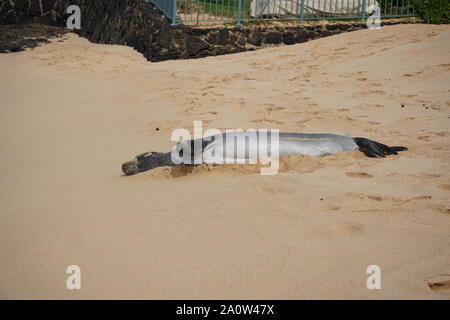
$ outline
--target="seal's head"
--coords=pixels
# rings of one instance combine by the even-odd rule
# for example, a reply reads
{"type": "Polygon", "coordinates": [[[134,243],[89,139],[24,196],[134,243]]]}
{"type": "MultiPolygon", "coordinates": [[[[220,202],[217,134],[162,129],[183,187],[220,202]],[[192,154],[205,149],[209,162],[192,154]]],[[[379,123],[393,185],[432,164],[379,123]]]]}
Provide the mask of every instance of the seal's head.
{"type": "Polygon", "coordinates": [[[129,161],[122,164],[122,170],[125,175],[132,175],[159,167],[164,166],[169,166],[174,165],[170,157],[170,153],[151,152],[147,152],[139,155],[134,158],[134,159],[129,161]]]}

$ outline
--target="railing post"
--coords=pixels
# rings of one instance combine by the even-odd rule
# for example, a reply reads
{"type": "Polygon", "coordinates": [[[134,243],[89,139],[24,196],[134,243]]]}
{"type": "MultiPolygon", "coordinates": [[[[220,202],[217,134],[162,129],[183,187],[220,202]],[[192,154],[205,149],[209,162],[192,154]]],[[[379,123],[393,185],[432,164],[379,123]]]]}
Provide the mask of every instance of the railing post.
{"type": "Polygon", "coordinates": [[[171,19],[172,21],[171,26],[176,26],[176,18],[177,4],[177,0],[172,0],[173,2],[172,12],[171,19]]]}
{"type": "Polygon", "coordinates": [[[303,22],[304,20],[304,1],[306,0],[301,0],[300,15],[300,22],[303,22]]]}
{"type": "Polygon", "coordinates": [[[361,16],[361,20],[365,20],[365,16],[366,2],[368,0],[363,0],[362,12],[361,16]]]}
{"type": "Polygon", "coordinates": [[[241,12],[242,0],[239,0],[238,3],[237,17],[237,21],[236,25],[239,26],[241,26],[241,12]]]}

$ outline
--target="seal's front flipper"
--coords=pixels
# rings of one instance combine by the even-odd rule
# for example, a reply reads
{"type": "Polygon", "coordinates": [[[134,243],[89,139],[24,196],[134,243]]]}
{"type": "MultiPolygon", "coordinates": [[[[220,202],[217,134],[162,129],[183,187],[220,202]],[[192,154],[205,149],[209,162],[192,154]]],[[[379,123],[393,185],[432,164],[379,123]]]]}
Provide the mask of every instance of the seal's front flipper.
{"type": "Polygon", "coordinates": [[[353,138],[355,142],[358,146],[359,150],[364,153],[369,157],[384,157],[387,155],[398,154],[398,151],[402,151],[409,150],[405,147],[401,146],[393,146],[391,147],[377,142],[366,138],[356,137],[358,138],[353,138]]]}

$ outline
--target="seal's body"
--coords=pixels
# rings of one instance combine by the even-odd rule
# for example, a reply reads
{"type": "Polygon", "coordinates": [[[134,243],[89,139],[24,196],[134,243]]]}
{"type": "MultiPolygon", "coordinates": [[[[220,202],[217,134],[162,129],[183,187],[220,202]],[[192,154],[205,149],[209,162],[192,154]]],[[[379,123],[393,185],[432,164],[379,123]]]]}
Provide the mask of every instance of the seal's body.
{"type": "Polygon", "coordinates": [[[400,146],[392,147],[364,138],[359,138],[330,134],[283,133],[248,130],[228,132],[194,140],[188,140],[180,142],[168,153],[151,152],[139,155],[134,159],[122,165],[122,170],[126,175],[130,175],[162,166],[187,165],[210,164],[251,163],[266,157],[274,157],[290,155],[324,156],[358,149],[370,157],[383,157],[408,149],[400,146]]]}

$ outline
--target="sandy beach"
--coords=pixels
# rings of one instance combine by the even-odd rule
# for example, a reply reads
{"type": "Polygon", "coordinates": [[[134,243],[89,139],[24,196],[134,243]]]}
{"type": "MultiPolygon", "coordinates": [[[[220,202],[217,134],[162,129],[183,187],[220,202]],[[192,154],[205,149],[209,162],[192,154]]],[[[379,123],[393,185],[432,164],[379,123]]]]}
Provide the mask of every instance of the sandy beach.
{"type": "Polygon", "coordinates": [[[390,26],[375,30],[362,30],[303,43],[217,57],[151,63],[133,49],[123,46],[94,44],[72,32],[30,51],[0,55],[1,137],[0,190],[0,299],[429,299],[450,299],[450,26],[414,24],[390,26]],[[257,167],[249,165],[160,168],[130,177],[122,175],[120,164],[145,151],[169,151],[174,144],[169,135],[177,128],[193,129],[194,120],[202,120],[204,128],[264,128],[290,132],[331,133],[369,138],[386,144],[407,146],[410,150],[384,159],[369,158],[357,150],[326,157],[289,156],[281,159],[280,172],[273,176],[261,176],[257,167]],[[66,267],[78,264],[82,277],[82,290],[66,289],[66,267]],[[366,285],[368,265],[380,266],[382,290],[369,290],[366,285]]]}

